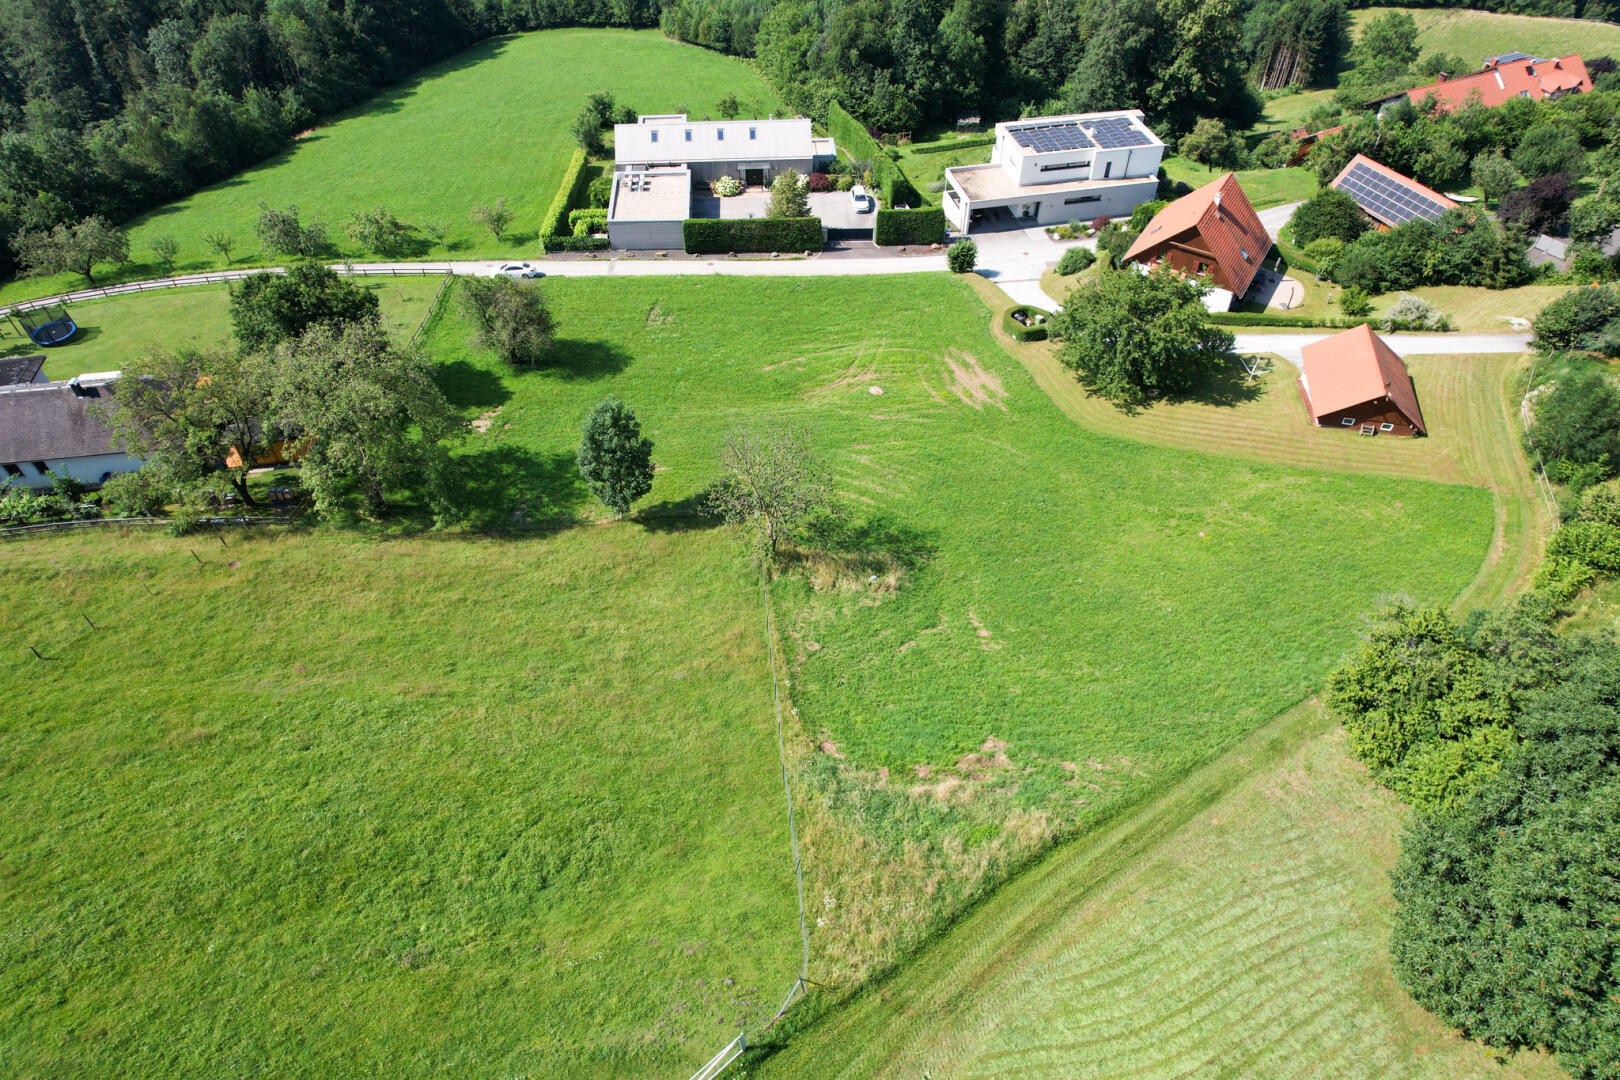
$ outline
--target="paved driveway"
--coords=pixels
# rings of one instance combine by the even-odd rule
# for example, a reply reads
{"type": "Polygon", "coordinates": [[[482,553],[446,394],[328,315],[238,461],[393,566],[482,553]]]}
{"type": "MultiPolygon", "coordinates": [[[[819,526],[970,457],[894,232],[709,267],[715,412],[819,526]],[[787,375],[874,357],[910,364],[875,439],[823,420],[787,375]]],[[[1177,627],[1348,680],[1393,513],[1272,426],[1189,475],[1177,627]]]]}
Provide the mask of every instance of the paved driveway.
{"type": "Polygon", "coordinates": [[[1057,241],[1046,233],[1044,227],[1008,229],[972,233],[970,237],[978,246],[977,273],[993,282],[1017,303],[1055,311],[1060,307],[1059,298],[1050,297],[1040,287],[1041,274],[1056,263],[1066,248],[1074,246],[1095,247],[1095,240],[1057,241]]]}
{"type": "MultiPolygon", "coordinates": [[[[1399,355],[1423,355],[1522,352],[1529,351],[1530,336],[1526,334],[1470,334],[1397,333],[1379,335],[1399,355]]],[[[1281,356],[1296,366],[1302,366],[1302,350],[1304,346],[1329,337],[1331,333],[1246,333],[1236,334],[1235,351],[1242,353],[1269,353],[1281,356]]]]}

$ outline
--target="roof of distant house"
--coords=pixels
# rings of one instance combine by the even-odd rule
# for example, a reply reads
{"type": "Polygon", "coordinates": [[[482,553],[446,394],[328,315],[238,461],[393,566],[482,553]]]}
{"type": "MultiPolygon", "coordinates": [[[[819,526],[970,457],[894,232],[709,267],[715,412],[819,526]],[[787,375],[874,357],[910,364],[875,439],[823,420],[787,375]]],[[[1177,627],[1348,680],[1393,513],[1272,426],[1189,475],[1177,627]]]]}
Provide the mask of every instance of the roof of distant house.
{"type": "Polygon", "coordinates": [[[0,358],[0,386],[4,386],[33,383],[37,379],[46,358],[42,355],[33,356],[0,358]]]}
{"type": "Polygon", "coordinates": [[[122,452],[112,444],[110,429],[90,412],[88,406],[111,399],[111,387],[105,383],[85,384],[81,378],[77,392],[72,382],[51,382],[0,389],[0,462],[44,461],[88,457],[122,452]]]}
{"type": "Polygon", "coordinates": [[[1270,237],[1233,173],[1229,172],[1162,208],[1133,243],[1122,261],[1129,261],[1190,230],[1196,229],[1231,282],[1233,294],[1240,296],[1247,291],[1272,245],[1270,237]]]}
{"type": "Polygon", "coordinates": [[[1362,154],[1357,154],[1328,186],[1348,195],[1370,216],[1390,227],[1402,225],[1419,216],[1435,222],[1445,211],[1459,206],[1456,202],[1362,154]]]}
{"type": "Polygon", "coordinates": [[[1426,433],[1426,427],[1405,362],[1366,323],[1302,347],[1303,377],[1311,416],[1315,419],[1387,397],[1419,432],[1426,433]]]}
{"type": "MultiPolygon", "coordinates": [[[[1485,68],[1471,74],[1448,78],[1406,91],[1404,96],[1419,104],[1431,96],[1447,111],[1463,106],[1476,92],[1482,104],[1495,107],[1515,97],[1525,97],[1535,100],[1572,91],[1586,92],[1593,90],[1593,84],[1582,59],[1578,54],[1552,59],[1527,58],[1522,54],[1505,54],[1499,58],[1489,58],[1485,68]]],[[[1381,100],[1387,101],[1402,96],[1398,94],[1381,100]]]]}
{"type": "Polygon", "coordinates": [[[817,146],[809,118],[751,120],[691,121],[682,113],[641,117],[637,123],[614,125],[614,148],[616,164],[682,163],[701,161],[769,161],[787,159],[810,159],[816,156],[817,146]]]}

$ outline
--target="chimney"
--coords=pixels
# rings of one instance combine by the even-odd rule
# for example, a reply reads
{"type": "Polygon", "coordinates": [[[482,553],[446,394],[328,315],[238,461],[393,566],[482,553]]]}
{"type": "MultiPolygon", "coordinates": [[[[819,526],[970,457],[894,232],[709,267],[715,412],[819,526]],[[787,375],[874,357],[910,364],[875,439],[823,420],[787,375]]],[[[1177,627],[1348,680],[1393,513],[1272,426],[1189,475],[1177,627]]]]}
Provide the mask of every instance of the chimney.
{"type": "Polygon", "coordinates": [[[1437,83],[1443,83],[1448,81],[1450,77],[1448,72],[1442,71],[1438,73],[1437,83]]]}
{"type": "Polygon", "coordinates": [[[79,377],[75,376],[70,380],[69,385],[72,392],[76,397],[84,397],[86,392],[80,381],[79,377]]]}
{"type": "Polygon", "coordinates": [[[1220,212],[1222,203],[1222,195],[1221,191],[1217,189],[1213,196],[1213,205],[1218,214],[1220,212]]]}

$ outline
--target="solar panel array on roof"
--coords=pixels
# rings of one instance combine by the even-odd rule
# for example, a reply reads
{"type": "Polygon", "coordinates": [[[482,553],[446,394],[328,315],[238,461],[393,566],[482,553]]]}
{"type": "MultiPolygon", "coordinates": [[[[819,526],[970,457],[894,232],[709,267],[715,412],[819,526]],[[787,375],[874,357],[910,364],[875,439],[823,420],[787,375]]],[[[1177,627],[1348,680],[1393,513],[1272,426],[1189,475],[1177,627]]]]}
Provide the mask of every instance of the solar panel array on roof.
{"type": "Polygon", "coordinates": [[[1082,122],[1102,149],[1113,149],[1149,145],[1151,141],[1130,119],[1119,117],[1110,117],[1082,122]]]}
{"type": "Polygon", "coordinates": [[[1404,224],[1418,217],[1433,221],[1437,221],[1446,209],[1441,204],[1395,181],[1364,163],[1357,162],[1335,186],[1349,195],[1367,212],[1390,225],[1404,224]]]}
{"type": "Polygon", "coordinates": [[[1015,128],[1009,132],[1019,145],[1037,153],[1086,149],[1096,145],[1074,121],[1015,128]]]}

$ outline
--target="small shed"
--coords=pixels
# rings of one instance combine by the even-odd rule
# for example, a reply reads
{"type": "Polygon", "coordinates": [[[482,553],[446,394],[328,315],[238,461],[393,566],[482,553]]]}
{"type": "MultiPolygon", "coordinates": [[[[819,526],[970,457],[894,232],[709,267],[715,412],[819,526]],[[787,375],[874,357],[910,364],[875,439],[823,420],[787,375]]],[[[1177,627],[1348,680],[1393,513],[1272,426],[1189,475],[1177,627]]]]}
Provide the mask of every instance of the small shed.
{"type": "Polygon", "coordinates": [[[1385,434],[1408,436],[1428,434],[1409,373],[1403,360],[1366,323],[1305,346],[1300,384],[1311,420],[1318,426],[1351,429],[1366,435],[1385,434]]]}

